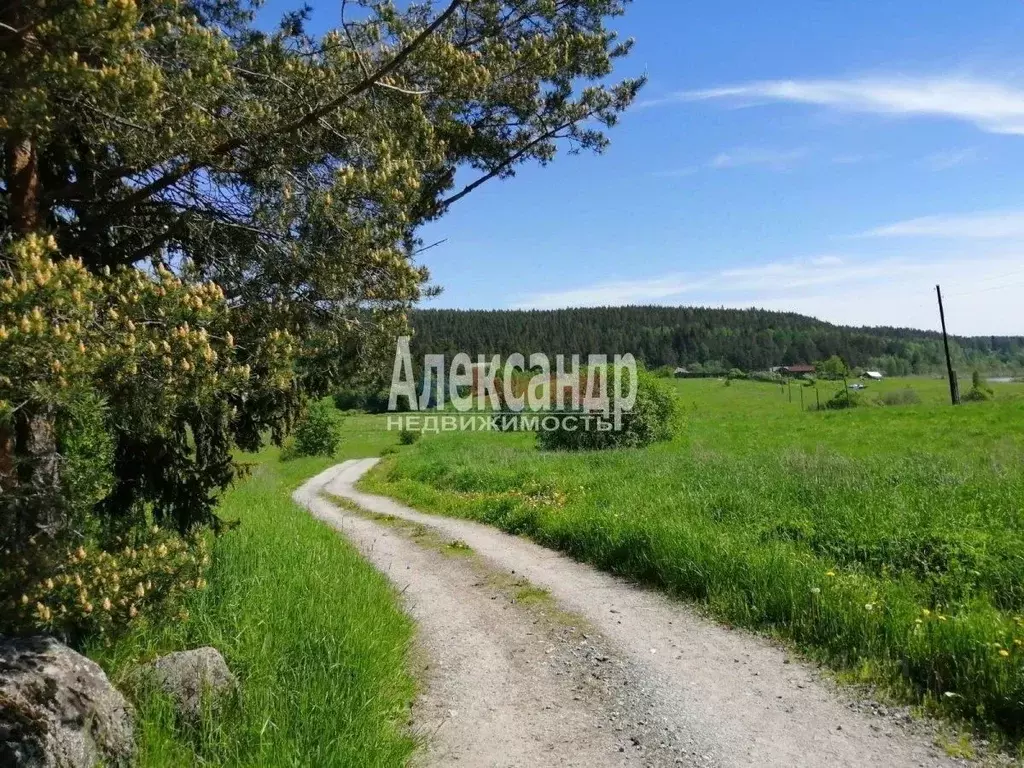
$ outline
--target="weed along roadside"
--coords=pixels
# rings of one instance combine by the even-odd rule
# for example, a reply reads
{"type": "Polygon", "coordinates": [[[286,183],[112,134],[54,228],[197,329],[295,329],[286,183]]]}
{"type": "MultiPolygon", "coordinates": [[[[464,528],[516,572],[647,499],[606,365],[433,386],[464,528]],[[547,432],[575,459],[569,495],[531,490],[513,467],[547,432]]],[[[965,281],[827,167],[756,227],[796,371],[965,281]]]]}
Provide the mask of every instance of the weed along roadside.
{"type": "MultiPolygon", "coordinates": [[[[140,764],[148,766],[225,765],[395,766],[403,764],[416,745],[407,725],[415,688],[409,656],[413,625],[400,609],[395,591],[346,541],[320,524],[289,499],[292,492],[303,480],[338,460],[329,457],[283,458],[275,447],[242,459],[253,463],[249,476],[227,492],[218,509],[223,519],[240,521],[238,526],[214,540],[207,588],[189,603],[187,622],[145,627],[112,644],[89,649],[117,685],[128,679],[139,662],[170,651],[206,646],[218,648],[239,680],[239,695],[192,724],[183,725],[159,691],[137,700],[140,764]]],[[[341,424],[339,457],[377,452],[392,440],[372,417],[347,417],[341,424]]]]}
{"type": "Polygon", "coordinates": [[[764,383],[743,381],[688,380],[671,383],[686,416],[675,440],[640,449],[594,453],[537,451],[532,435],[454,432],[434,436],[386,459],[360,486],[428,512],[484,522],[703,606],[713,617],[774,635],[835,670],[841,680],[873,686],[874,693],[950,719],[951,728],[975,728],[1013,753],[1020,738],[1024,628],[1021,621],[1019,503],[1024,487],[1021,465],[1024,386],[1005,384],[994,402],[954,410],[945,405],[942,381],[910,380],[886,382],[883,391],[913,389],[921,393],[909,405],[864,407],[841,412],[803,412],[764,383]],[[945,438],[952,429],[962,436],[955,444],[945,438]]]}
{"type": "Polygon", "coordinates": [[[378,460],[348,461],[309,480],[295,496],[317,516],[345,533],[398,585],[419,625],[426,651],[444,675],[426,675],[417,721],[437,732],[423,745],[427,764],[604,765],[821,765],[953,765],[926,729],[894,715],[868,715],[850,708],[815,672],[772,644],[716,625],[676,602],[479,523],[423,514],[383,497],[357,490],[355,484],[378,460]],[[462,555],[453,561],[443,542],[459,541],[462,555]],[[439,698],[450,703],[439,715],[436,704],[439,698]],[[501,696],[489,694],[503,680],[501,696]]]}

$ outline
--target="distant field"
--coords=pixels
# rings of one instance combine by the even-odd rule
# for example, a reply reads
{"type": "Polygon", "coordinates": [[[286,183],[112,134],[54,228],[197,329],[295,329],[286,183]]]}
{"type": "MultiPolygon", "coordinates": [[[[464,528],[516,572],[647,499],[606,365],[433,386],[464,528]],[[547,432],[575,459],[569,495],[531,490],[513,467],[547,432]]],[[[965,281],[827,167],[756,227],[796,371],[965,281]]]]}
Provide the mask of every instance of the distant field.
{"type": "MultiPolygon", "coordinates": [[[[871,383],[863,395],[870,400],[887,391],[913,388],[922,403],[827,412],[800,411],[800,391],[751,381],[671,380],[686,413],[685,427],[675,441],[645,449],[593,454],[542,454],[527,434],[448,433],[426,439],[384,462],[366,485],[430,511],[479,519],[530,537],[582,559],[701,602],[722,619],[779,634],[858,679],[884,683],[903,694],[1021,736],[1024,725],[1024,449],[1024,384],[994,384],[995,400],[950,407],[944,380],[906,379],[871,383]]],[[[838,389],[835,384],[819,382],[822,403],[838,389]]],[[[804,389],[804,404],[815,403],[813,389],[804,389]]]]}

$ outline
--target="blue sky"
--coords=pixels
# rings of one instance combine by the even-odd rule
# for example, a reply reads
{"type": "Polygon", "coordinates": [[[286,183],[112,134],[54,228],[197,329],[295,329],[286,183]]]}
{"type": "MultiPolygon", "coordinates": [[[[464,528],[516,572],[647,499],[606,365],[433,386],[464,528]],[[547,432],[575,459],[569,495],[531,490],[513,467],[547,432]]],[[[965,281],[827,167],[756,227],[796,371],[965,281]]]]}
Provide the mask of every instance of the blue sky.
{"type": "MultiPolygon", "coordinates": [[[[613,26],[638,43],[619,75],[648,74],[650,81],[638,104],[612,133],[612,147],[603,155],[563,156],[547,168],[523,168],[514,179],[487,184],[422,233],[426,241],[446,240],[421,256],[444,293],[427,306],[494,308],[649,303],[772,308],[797,311],[845,324],[938,327],[933,285],[942,283],[951,332],[1024,334],[1024,14],[1022,2],[930,0],[877,3],[806,0],[702,3],[638,0],[613,26]]],[[[317,17],[328,23],[337,6],[317,6],[317,17]]]]}

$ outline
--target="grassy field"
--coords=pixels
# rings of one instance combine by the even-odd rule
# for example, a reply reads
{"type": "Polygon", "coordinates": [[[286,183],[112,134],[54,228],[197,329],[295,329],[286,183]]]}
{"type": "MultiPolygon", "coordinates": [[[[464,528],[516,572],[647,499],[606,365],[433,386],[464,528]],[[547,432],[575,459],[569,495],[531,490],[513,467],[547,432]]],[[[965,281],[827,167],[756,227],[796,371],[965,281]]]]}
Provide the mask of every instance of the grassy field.
{"type": "MultiPolygon", "coordinates": [[[[995,384],[995,401],[951,407],[943,380],[909,379],[870,384],[865,398],[909,387],[918,392],[921,404],[820,412],[800,410],[800,390],[744,381],[688,380],[671,382],[686,411],[685,426],[675,441],[644,449],[592,454],[542,453],[528,434],[446,433],[423,441],[384,462],[365,485],[429,511],[478,519],[533,538],[581,559],[698,601],[722,619],[783,637],[853,678],[883,684],[900,694],[1020,737],[1024,722],[1024,407],[1024,385],[995,384]]],[[[821,382],[822,403],[837,388],[821,382]]],[[[803,401],[814,403],[814,391],[807,389],[803,401]]]]}
{"type": "Polygon", "coordinates": [[[222,652],[241,683],[241,697],[194,728],[176,726],[168,703],[153,695],[140,702],[141,766],[393,766],[403,764],[415,745],[404,729],[415,685],[405,670],[412,628],[385,579],[368,565],[346,541],[290,502],[290,492],[305,479],[344,457],[373,455],[396,440],[371,417],[348,417],[345,422],[343,447],[336,458],[281,460],[275,448],[248,459],[256,462],[252,476],[228,492],[218,512],[225,519],[241,519],[241,527],[217,538],[208,588],[190,604],[190,621],[173,626],[139,631],[110,648],[96,647],[91,652],[118,682],[135,663],[162,652],[211,644],[222,652]]]}

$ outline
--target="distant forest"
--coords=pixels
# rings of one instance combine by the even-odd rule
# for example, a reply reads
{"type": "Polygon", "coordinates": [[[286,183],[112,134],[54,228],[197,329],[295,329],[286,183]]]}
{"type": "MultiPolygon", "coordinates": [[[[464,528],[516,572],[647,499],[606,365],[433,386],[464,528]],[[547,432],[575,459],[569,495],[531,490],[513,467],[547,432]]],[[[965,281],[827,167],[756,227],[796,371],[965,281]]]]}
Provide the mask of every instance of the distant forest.
{"type": "MultiPolygon", "coordinates": [[[[472,355],[544,352],[569,354],[632,353],[649,367],[684,366],[691,370],[710,372],[739,368],[745,371],[763,370],[778,365],[812,363],[838,354],[852,367],[879,370],[889,375],[928,374],[945,370],[941,333],[890,327],[861,328],[838,326],[799,314],[750,309],[742,310],[686,307],[628,306],[550,310],[473,310],[423,309],[412,312],[411,321],[415,331],[412,347],[416,359],[427,353],[442,353],[449,357],[462,350],[472,355]]],[[[1024,337],[985,336],[977,337],[951,337],[951,351],[956,368],[1017,375],[1024,369],[1024,337]]]]}

